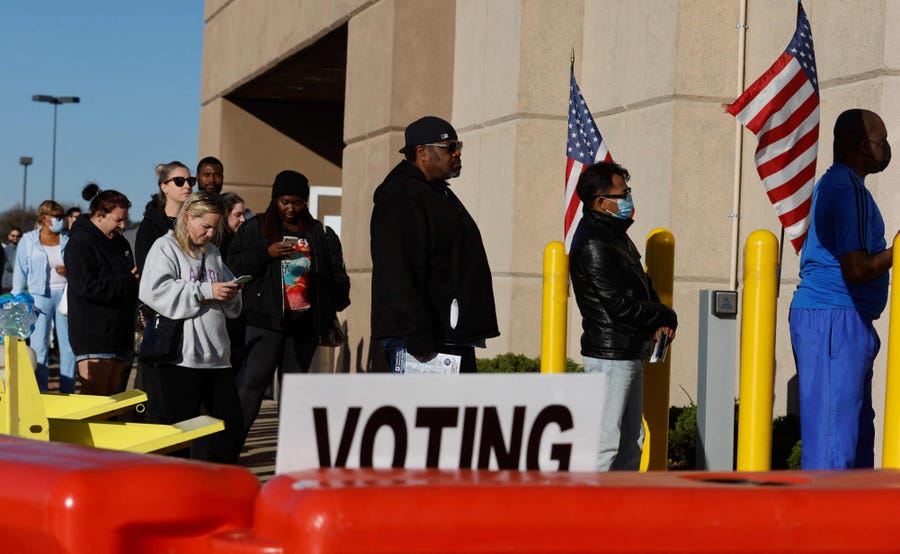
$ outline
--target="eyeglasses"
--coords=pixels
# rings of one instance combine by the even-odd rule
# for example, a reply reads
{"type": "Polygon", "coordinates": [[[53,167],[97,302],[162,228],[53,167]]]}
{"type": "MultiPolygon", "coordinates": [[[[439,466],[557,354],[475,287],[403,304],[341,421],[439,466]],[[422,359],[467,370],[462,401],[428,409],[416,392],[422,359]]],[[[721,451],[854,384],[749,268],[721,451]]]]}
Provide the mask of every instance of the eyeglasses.
{"type": "Polygon", "coordinates": [[[451,141],[448,143],[429,143],[422,145],[424,146],[435,147],[447,149],[448,153],[452,154],[459,150],[463,148],[463,141],[451,141]]]}
{"type": "Polygon", "coordinates": [[[189,187],[195,186],[197,180],[196,177],[186,177],[177,176],[169,179],[164,183],[173,182],[178,188],[183,187],[187,183],[189,187]]]}
{"type": "Polygon", "coordinates": [[[621,199],[627,199],[631,197],[631,193],[632,191],[631,187],[626,187],[625,193],[619,194],[611,194],[599,195],[594,198],[621,199]]]}

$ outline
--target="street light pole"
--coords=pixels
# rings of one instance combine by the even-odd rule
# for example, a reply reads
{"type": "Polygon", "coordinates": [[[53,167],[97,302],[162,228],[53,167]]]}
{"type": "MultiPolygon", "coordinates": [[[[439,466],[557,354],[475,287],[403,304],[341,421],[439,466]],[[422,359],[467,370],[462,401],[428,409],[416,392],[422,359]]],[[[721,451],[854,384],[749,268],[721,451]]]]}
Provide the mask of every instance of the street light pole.
{"type": "Polygon", "coordinates": [[[54,108],[53,121],[53,127],[51,173],[51,200],[55,200],[55,173],[56,151],[57,119],[57,109],[60,104],[69,103],[80,103],[80,97],[59,97],[47,95],[33,95],[32,100],[36,102],[44,102],[53,104],[54,108]]]}
{"type": "Polygon", "coordinates": [[[23,167],[24,169],[23,185],[22,208],[22,228],[25,229],[25,222],[26,202],[27,180],[27,174],[28,166],[33,163],[33,157],[21,156],[19,162],[23,167]]]}

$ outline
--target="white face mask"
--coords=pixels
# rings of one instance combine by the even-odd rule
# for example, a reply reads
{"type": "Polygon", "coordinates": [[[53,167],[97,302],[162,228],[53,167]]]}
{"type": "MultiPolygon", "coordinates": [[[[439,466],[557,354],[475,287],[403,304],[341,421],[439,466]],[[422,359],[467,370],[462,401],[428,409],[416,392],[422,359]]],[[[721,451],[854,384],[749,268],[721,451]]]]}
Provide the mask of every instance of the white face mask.
{"type": "Polygon", "coordinates": [[[50,230],[55,233],[59,233],[64,230],[64,223],[65,223],[63,218],[55,217],[51,219],[50,230]]]}

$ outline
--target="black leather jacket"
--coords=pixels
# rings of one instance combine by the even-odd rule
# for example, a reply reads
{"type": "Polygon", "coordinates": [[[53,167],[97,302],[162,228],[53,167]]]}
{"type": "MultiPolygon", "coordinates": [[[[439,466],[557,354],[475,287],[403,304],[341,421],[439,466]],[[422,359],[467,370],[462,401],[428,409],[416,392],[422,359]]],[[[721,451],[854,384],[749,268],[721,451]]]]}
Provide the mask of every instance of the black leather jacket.
{"type": "Polygon", "coordinates": [[[632,221],[620,219],[585,207],[584,216],[575,233],[570,250],[570,273],[577,303],[582,315],[581,354],[589,357],[620,360],[645,358],[649,356],[653,332],[660,327],[677,327],[676,313],[661,302],[642,266],[640,255],[626,232],[632,221]]]}

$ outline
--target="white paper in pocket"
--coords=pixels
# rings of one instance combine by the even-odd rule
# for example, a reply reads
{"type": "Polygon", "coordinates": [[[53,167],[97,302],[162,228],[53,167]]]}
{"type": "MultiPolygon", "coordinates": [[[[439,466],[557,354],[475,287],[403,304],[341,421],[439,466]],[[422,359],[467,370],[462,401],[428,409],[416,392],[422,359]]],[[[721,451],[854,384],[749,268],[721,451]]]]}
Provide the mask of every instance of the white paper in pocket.
{"type": "Polygon", "coordinates": [[[450,325],[451,329],[455,329],[457,325],[458,321],[459,314],[458,301],[454,298],[451,303],[450,310],[450,325]]]}

